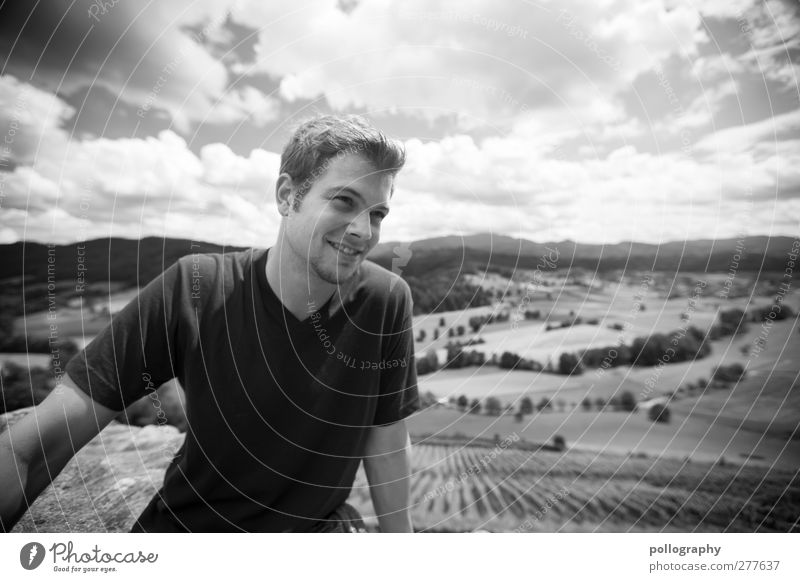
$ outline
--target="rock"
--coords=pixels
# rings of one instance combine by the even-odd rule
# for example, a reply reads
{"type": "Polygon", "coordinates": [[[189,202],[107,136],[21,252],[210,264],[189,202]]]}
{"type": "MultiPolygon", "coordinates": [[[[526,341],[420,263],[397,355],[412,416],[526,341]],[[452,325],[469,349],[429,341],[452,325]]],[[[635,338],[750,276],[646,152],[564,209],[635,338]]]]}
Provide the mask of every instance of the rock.
{"type": "MultiPolygon", "coordinates": [[[[163,483],[164,472],[185,437],[173,426],[147,426],[142,428],[113,422],[79,452],[67,465],[51,486],[44,491],[12,531],[17,533],[34,532],[44,533],[65,532],[127,532],[146,505],[163,483]]],[[[0,416],[0,431],[7,424],[12,425],[31,409],[24,409],[0,416]]]]}

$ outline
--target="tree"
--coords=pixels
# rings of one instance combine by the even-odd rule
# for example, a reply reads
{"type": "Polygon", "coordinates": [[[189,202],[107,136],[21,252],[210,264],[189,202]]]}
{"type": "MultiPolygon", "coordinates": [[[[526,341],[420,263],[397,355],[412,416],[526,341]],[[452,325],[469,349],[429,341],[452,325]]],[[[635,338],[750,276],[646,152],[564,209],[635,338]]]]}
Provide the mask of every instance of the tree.
{"type": "Polygon", "coordinates": [[[717,380],[723,382],[738,382],[745,374],[744,367],[739,363],[735,363],[728,366],[723,366],[721,365],[716,367],[712,375],[712,380],[717,380]]]}
{"type": "Polygon", "coordinates": [[[519,410],[514,414],[515,422],[520,423],[524,420],[524,416],[523,411],[519,410]]]}
{"type": "Polygon", "coordinates": [[[436,405],[438,401],[437,397],[430,391],[425,391],[420,397],[420,404],[422,408],[430,407],[436,405]]]}
{"type": "Polygon", "coordinates": [[[537,405],[537,409],[540,411],[544,411],[546,409],[552,409],[552,404],[551,400],[543,396],[537,405]]]}
{"type": "Polygon", "coordinates": [[[566,448],[566,442],[565,438],[561,435],[555,435],[553,438],[553,445],[556,450],[560,451],[564,451],[566,448]]]}
{"type": "Polygon", "coordinates": [[[575,354],[565,352],[560,355],[559,359],[558,370],[560,374],[567,375],[573,375],[571,374],[579,375],[583,373],[583,368],[578,358],[575,354]]]}
{"type": "Polygon", "coordinates": [[[625,411],[631,412],[635,410],[637,402],[635,396],[629,391],[624,391],[620,397],[620,408],[625,411]]]}
{"type": "Polygon", "coordinates": [[[519,407],[519,413],[523,415],[532,414],[534,411],[534,405],[531,399],[526,396],[521,399],[519,407]]]}
{"type": "Polygon", "coordinates": [[[517,367],[520,361],[520,357],[516,354],[509,352],[504,352],[501,356],[498,366],[502,369],[513,369],[517,367]]]}
{"type": "Polygon", "coordinates": [[[476,414],[480,414],[481,413],[482,405],[479,399],[476,398],[471,402],[470,407],[470,413],[476,414]]]}
{"type": "Polygon", "coordinates": [[[650,407],[649,414],[649,419],[655,422],[669,423],[670,421],[671,412],[667,406],[662,404],[655,404],[650,407]]]}
{"type": "Polygon", "coordinates": [[[468,320],[468,324],[474,333],[477,333],[486,322],[488,318],[485,316],[473,316],[468,320]]]}
{"type": "Polygon", "coordinates": [[[469,403],[469,402],[468,398],[464,395],[460,395],[462,396],[459,396],[457,402],[458,408],[462,411],[464,411],[467,407],[469,403]]]}
{"type": "Polygon", "coordinates": [[[446,325],[445,319],[444,317],[440,317],[439,324],[440,327],[445,327],[446,325]]]}
{"type": "Polygon", "coordinates": [[[484,409],[487,415],[497,416],[501,413],[502,409],[502,405],[498,398],[494,397],[490,397],[486,399],[484,409]]]}
{"type": "Polygon", "coordinates": [[[429,368],[431,372],[436,371],[439,367],[438,357],[435,350],[430,349],[424,357],[427,360],[429,368]]]}
{"type": "Polygon", "coordinates": [[[434,340],[438,340],[440,335],[439,330],[440,329],[436,328],[433,333],[433,338],[434,340]]]}
{"type": "Polygon", "coordinates": [[[425,358],[420,358],[416,360],[416,367],[417,375],[421,376],[432,372],[428,360],[425,358]]]}
{"type": "Polygon", "coordinates": [[[422,342],[424,341],[426,336],[426,332],[424,329],[420,329],[418,336],[416,340],[418,342],[422,342]]]}
{"type": "Polygon", "coordinates": [[[462,336],[465,334],[466,330],[464,326],[463,325],[459,325],[456,330],[458,336],[462,336]]]}
{"type": "Polygon", "coordinates": [[[581,404],[582,408],[586,411],[590,411],[592,407],[592,405],[591,400],[587,397],[586,397],[582,400],[581,404]]]}

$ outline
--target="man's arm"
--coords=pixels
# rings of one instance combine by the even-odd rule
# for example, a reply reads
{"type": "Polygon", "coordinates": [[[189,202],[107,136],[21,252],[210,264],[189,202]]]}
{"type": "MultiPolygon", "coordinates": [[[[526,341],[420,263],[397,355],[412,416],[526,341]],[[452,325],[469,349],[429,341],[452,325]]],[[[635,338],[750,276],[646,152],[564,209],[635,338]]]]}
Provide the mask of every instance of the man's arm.
{"type": "Polygon", "coordinates": [[[389,425],[372,427],[369,432],[364,460],[365,472],[370,485],[371,498],[379,521],[381,532],[413,532],[409,510],[410,498],[410,441],[404,420],[389,425]]]}
{"type": "Polygon", "coordinates": [[[91,400],[68,376],[64,375],[61,383],[38,405],[28,414],[0,435],[0,531],[9,532],[37,497],[61,471],[73,455],[103,429],[118,413],[91,400]]]}

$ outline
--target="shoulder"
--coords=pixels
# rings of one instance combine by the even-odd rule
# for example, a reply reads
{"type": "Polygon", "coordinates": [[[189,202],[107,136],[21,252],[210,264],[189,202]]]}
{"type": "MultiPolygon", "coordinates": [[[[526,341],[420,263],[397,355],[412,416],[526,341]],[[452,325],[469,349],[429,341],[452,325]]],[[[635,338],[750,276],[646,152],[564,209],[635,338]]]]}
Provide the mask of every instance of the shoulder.
{"type": "Polygon", "coordinates": [[[361,278],[360,285],[361,289],[371,297],[387,302],[389,304],[403,304],[411,301],[411,293],[409,285],[400,276],[369,260],[365,260],[361,266],[361,278]]]}
{"type": "Polygon", "coordinates": [[[178,277],[195,295],[204,291],[212,291],[214,296],[227,294],[239,287],[249,274],[251,265],[257,255],[264,251],[260,249],[249,249],[247,250],[224,253],[191,253],[179,259],[175,265],[178,277]]]}

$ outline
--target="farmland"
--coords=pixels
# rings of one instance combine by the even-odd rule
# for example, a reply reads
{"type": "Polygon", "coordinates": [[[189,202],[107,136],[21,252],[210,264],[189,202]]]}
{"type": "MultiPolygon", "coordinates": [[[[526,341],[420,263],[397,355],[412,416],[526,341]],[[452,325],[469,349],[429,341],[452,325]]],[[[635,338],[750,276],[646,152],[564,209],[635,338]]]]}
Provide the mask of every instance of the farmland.
{"type": "MultiPolygon", "coordinates": [[[[799,531],[797,521],[800,516],[800,476],[794,471],[749,465],[709,463],[634,455],[573,451],[523,450],[508,438],[495,446],[472,446],[468,441],[443,443],[420,441],[413,448],[411,510],[415,530],[425,532],[462,532],[482,530],[496,532],[617,532],[621,531],[698,532],[738,532],[799,531]]],[[[350,500],[363,514],[369,524],[375,522],[364,473],[360,470],[350,500]]]]}

